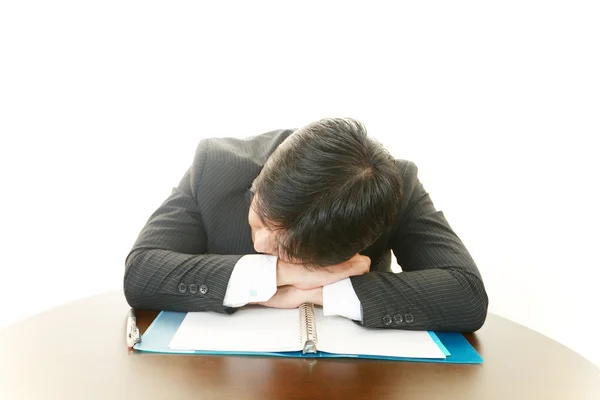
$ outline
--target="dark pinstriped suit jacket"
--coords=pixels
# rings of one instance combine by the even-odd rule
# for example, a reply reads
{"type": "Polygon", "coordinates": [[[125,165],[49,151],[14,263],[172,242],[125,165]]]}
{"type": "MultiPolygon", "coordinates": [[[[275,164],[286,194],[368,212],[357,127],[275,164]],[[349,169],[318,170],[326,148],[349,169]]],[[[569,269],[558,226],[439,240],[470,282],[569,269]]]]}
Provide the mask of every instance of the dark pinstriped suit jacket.
{"type": "MultiPolygon", "coordinates": [[[[126,260],[124,291],[129,304],[135,308],[183,311],[211,311],[232,313],[236,310],[222,306],[231,273],[238,259],[245,254],[255,254],[247,218],[250,202],[249,188],[269,156],[294,130],[277,130],[243,140],[228,138],[202,140],[198,146],[193,163],[172,193],[147,221],[126,260]]],[[[398,172],[403,178],[403,199],[398,219],[388,234],[363,251],[372,261],[371,272],[350,279],[363,308],[363,326],[419,330],[442,330],[473,331],[479,329],[485,321],[488,299],[479,271],[464,245],[451,228],[442,213],[435,210],[429,196],[418,179],[416,166],[409,161],[397,160],[398,172]],[[390,250],[394,252],[403,273],[390,272],[390,250]]]]}

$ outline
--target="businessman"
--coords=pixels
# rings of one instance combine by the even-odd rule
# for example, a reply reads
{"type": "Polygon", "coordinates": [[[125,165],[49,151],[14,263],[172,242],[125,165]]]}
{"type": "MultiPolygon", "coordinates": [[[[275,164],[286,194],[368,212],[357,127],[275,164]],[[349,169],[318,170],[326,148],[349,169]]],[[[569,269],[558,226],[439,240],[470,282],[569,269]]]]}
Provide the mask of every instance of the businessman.
{"type": "Polygon", "coordinates": [[[416,330],[475,331],[483,325],[487,313],[488,299],[479,271],[472,258],[441,212],[437,211],[417,175],[417,167],[412,162],[394,159],[381,145],[368,136],[363,125],[353,119],[324,119],[295,130],[278,130],[244,139],[225,138],[201,140],[192,164],[172,193],[149,218],[126,260],[124,286],[126,299],[133,308],[231,313],[245,304],[261,304],[267,307],[294,308],[306,301],[322,306],[325,315],[340,315],[367,327],[416,330]],[[399,274],[390,271],[392,250],[402,270],[399,274]]]}

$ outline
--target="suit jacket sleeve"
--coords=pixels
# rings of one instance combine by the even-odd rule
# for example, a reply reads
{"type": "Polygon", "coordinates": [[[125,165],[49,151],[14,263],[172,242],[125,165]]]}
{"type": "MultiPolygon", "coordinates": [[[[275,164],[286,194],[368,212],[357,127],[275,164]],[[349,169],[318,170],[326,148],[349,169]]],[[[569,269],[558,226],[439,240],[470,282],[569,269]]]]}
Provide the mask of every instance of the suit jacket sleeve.
{"type": "Polygon", "coordinates": [[[142,230],[126,260],[124,280],[124,290],[127,301],[134,308],[167,310],[174,311],[202,311],[233,312],[234,309],[223,306],[223,301],[231,274],[235,265],[242,255],[223,255],[205,254],[207,239],[202,220],[202,216],[196,197],[202,186],[203,170],[206,158],[207,146],[205,142],[201,142],[197,149],[193,164],[172,193],[152,215],[142,230]]]}
{"type": "Polygon", "coordinates": [[[350,278],[363,307],[363,326],[418,330],[444,330],[470,332],[479,329],[483,324],[487,315],[488,298],[478,269],[463,243],[450,227],[442,212],[436,210],[428,194],[417,177],[417,167],[409,162],[403,174],[404,178],[402,209],[397,225],[390,235],[390,246],[404,272],[373,272],[350,278]]]}

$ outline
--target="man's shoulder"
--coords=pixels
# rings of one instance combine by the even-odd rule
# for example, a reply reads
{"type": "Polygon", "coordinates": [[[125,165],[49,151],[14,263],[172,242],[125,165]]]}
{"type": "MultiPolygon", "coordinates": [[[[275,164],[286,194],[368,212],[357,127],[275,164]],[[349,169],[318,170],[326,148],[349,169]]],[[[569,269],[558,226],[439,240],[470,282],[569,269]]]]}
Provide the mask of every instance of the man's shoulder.
{"type": "Polygon", "coordinates": [[[401,159],[395,159],[396,164],[400,172],[403,176],[409,175],[412,176],[416,176],[418,173],[418,168],[414,162],[409,160],[401,159]]]}
{"type": "Polygon", "coordinates": [[[395,159],[396,164],[398,168],[399,173],[402,178],[403,185],[402,189],[406,195],[406,191],[412,191],[411,187],[416,183],[418,175],[418,168],[416,164],[412,161],[403,159],[395,159]]]}
{"type": "Polygon", "coordinates": [[[294,132],[294,129],[280,129],[242,138],[226,137],[219,137],[204,139],[198,144],[197,155],[200,153],[205,162],[216,162],[237,165],[246,163],[248,161],[258,165],[264,165],[267,159],[273,152],[290,134],[294,132]]]}
{"type": "Polygon", "coordinates": [[[418,167],[413,161],[402,159],[396,159],[395,161],[402,179],[402,191],[401,210],[405,210],[410,202],[414,200],[413,196],[418,195],[418,187],[420,183],[418,176],[418,167]]]}
{"type": "Polygon", "coordinates": [[[192,165],[190,169],[190,176],[193,187],[199,185],[200,181],[206,186],[208,182],[213,182],[217,186],[227,186],[248,185],[258,174],[273,151],[292,133],[295,129],[279,129],[243,138],[223,137],[206,138],[200,141],[197,147],[192,165]]]}

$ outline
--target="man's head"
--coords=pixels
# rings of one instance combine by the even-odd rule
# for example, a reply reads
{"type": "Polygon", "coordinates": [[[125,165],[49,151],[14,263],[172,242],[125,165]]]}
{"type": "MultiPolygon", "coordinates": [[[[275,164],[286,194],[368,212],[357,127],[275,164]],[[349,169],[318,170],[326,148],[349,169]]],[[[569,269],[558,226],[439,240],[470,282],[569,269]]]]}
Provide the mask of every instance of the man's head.
{"type": "Polygon", "coordinates": [[[376,241],[393,223],[397,215],[401,199],[401,178],[393,158],[378,142],[368,137],[363,125],[353,119],[324,119],[305,126],[292,134],[275,150],[254,182],[252,189],[254,195],[249,215],[255,249],[260,253],[274,254],[286,259],[316,266],[333,265],[347,260],[376,241]]]}

